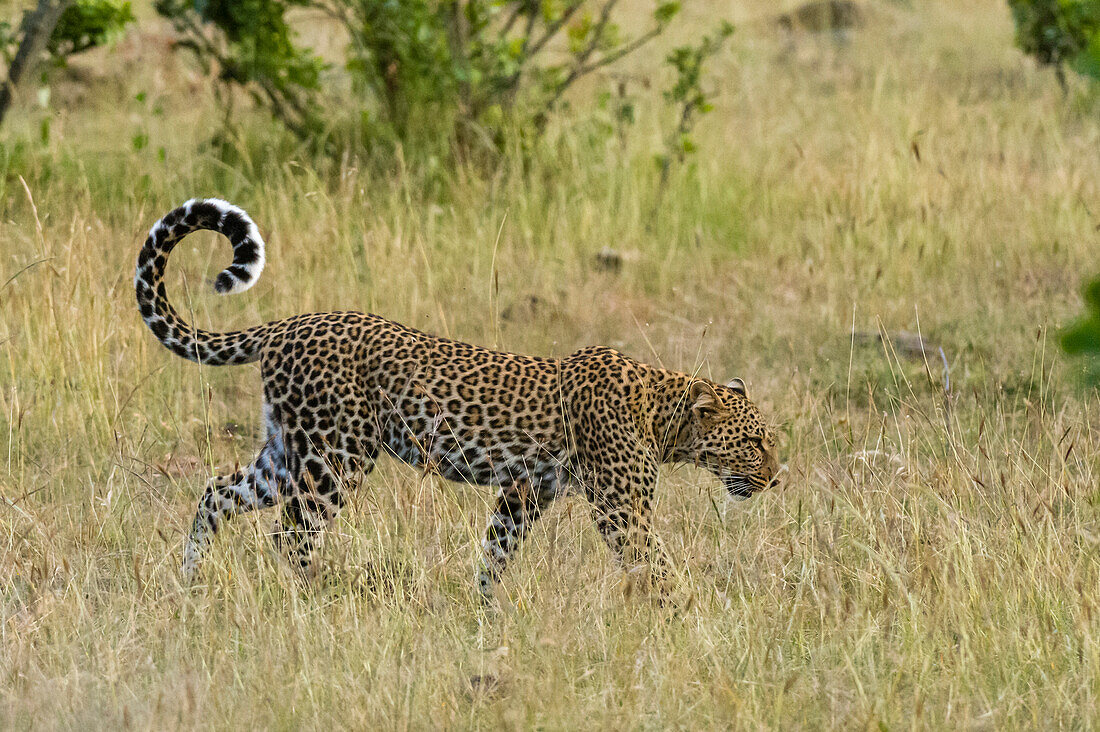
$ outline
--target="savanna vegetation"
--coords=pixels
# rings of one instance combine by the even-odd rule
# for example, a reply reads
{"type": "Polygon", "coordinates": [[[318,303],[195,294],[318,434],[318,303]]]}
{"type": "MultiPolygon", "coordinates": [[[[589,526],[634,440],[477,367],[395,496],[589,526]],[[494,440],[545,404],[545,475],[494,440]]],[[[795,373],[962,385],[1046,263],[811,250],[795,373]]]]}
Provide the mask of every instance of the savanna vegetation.
{"type": "MultiPolygon", "coordinates": [[[[1004,0],[833,3],[820,13],[772,2],[688,3],[663,20],[656,4],[623,0],[609,10],[618,31],[597,45],[605,53],[661,27],[640,49],[578,78],[552,99],[607,5],[565,22],[512,102],[473,107],[481,88],[463,73],[473,59],[508,68],[515,47],[427,45],[458,63],[434,91],[387,100],[387,73],[348,65],[351,28],[319,4],[284,3],[289,38],[319,60],[307,112],[326,110],[320,119],[282,118],[261,80],[226,75],[226,59],[176,46],[190,36],[148,3],[132,3],[135,18],[26,83],[0,129],[0,727],[772,728],[1093,728],[1100,699],[1100,410],[1085,364],[1062,354],[1061,333],[1082,311],[1081,283],[1100,268],[1100,93],[1072,61],[1032,59],[1004,0]],[[737,375],[781,431],[785,484],[744,503],[729,504],[714,478],[687,466],[662,475],[657,525],[679,571],[675,601],[662,605],[637,592],[610,560],[580,498],[563,499],[535,530],[506,576],[500,607],[482,608],[471,579],[490,494],[382,461],[335,526],[324,549],[325,580],[303,583],[270,549],[270,515],[247,515],[220,535],[197,587],[179,582],[180,545],[210,470],[252,457],[261,433],[255,368],[207,370],[174,358],[150,337],[133,304],[133,260],[149,226],[175,204],[206,194],[228,198],[253,214],[268,243],[268,265],[258,286],[236,298],[213,297],[207,282],[229,259],[224,240],[192,234],[169,267],[171,294],[196,323],[217,331],[310,310],[360,308],[430,331],[497,348],[558,356],[592,343],[723,381],[737,375]]],[[[216,27],[199,26],[221,54],[240,51],[216,27]]]]}

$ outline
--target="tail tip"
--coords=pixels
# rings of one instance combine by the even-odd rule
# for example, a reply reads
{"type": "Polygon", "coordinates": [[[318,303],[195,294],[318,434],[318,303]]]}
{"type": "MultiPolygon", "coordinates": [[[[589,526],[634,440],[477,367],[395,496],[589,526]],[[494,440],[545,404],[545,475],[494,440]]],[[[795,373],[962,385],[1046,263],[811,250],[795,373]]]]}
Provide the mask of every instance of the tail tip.
{"type": "Polygon", "coordinates": [[[234,248],[234,262],[217,276],[214,283],[215,292],[222,295],[235,294],[245,291],[254,285],[259,278],[265,264],[265,245],[256,225],[244,210],[221,199],[209,198],[198,201],[189,202],[190,210],[197,206],[212,207],[217,213],[219,230],[229,238],[234,248]]]}
{"type": "Polygon", "coordinates": [[[221,295],[228,295],[241,293],[252,287],[258,280],[265,262],[261,259],[252,261],[247,265],[233,265],[219,273],[214,282],[213,287],[214,291],[221,295]]]}
{"type": "Polygon", "coordinates": [[[216,278],[214,284],[214,291],[219,294],[225,295],[233,293],[235,287],[240,284],[238,280],[226,271],[222,271],[216,278]]]}

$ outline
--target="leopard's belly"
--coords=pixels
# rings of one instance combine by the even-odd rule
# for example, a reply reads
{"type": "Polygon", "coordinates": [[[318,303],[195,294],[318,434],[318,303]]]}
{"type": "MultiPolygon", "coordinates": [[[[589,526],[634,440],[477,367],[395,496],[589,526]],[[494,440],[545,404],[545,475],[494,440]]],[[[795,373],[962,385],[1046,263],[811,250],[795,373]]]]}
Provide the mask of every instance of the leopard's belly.
{"type": "Polygon", "coordinates": [[[451,480],[479,485],[508,485],[523,481],[544,485],[562,483],[570,461],[569,453],[559,435],[528,427],[521,418],[505,414],[494,427],[472,423],[453,413],[436,412],[426,407],[410,415],[392,413],[382,426],[381,447],[388,453],[406,463],[451,480]]]}

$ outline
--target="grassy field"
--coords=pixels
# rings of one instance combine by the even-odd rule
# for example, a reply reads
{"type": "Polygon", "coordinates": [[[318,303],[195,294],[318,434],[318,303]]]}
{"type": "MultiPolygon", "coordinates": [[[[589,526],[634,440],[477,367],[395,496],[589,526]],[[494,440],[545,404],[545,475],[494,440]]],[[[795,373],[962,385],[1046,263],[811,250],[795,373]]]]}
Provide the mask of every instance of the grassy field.
{"type": "MultiPolygon", "coordinates": [[[[425,172],[424,166],[339,164],[319,171],[258,119],[242,118],[238,159],[221,161],[203,150],[219,119],[203,78],[164,50],[162,31],[147,20],[110,54],[83,61],[55,87],[48,109],[25,107],[3,131],[0,164],[0,727],[717,728],[1094,728],[1100,697],[1100,405],[1057,349],[1057,331],[1078,311],[1082,279],[1100,268],[1100,100],[1079,86],[1064,92],[1013,48],[1010,14],[1002,1],[875,3],[846,43],[779,31],[764,0],[718,6],[740,29],[714,69],[718,109],[700,125],[698,160],[674,176],[656,226],[646,227],[655,189],[656,89],[626,147],[594,147],[581,123],[555,129],[555,149],[526,173],[425,172]],[[334,579],[309,587],[296,580],[269,548],[270,514],[240,519],[216,543],[199,588],[182,588],[177,573],[183,536],[211,466],[247,462],[258,446],[259,375],[255,367],[205,371],[169,355],[147,333],[133,303],[132,266],[145,231],[162,213],[193,195],[222,195],[250,211],[268,240],[268,269],[244,297],[215,298],[205,283],[229,258],[223,241],[195,234],[178,249],[169,271],[172,298],[218,331],[309,310],[355,308],[479,344],[560,357],[585,344],[608,344],[642,359],[724,380],[737,374],[781,431],[787,483],[746,503],[727,505],[715,480],[688,467],[662,475],[657,524],[680,571],[678,608],[662,608],[629,592],[576,497],[562,501],[534,532],[506,577],[504,608],[484,613],[472,597],[472,576],[490,491],[447,483],[383,461],[334,528],[324,554],[334,579]],[[601,271],[594,257],[606,245],[625,253],[621,270],[601,271]]],[[[699,4],[687,10],[689,29],[707,28],[716,15],[699,4]]]]}

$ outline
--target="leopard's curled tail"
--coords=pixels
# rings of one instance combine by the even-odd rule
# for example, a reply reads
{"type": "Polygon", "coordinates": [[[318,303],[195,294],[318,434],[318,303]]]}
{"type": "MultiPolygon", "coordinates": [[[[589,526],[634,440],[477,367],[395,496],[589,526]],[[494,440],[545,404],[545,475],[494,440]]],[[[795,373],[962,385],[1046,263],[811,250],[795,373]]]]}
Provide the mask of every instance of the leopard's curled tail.
{"type": "Polygon", "coordinates": [[[221,199],[191,200],[167,214],[152,227],[138,257],[134,282],[139,309],[146,324],[163,345],[181,357],[208,365],[238,365],[258,360],[267,327],[259,326],[242,331],[216,333],[198,329],[183,320],[168,300],[164,283],[164,274],[169,254],[183,237],[196,230],[211,230],[226,235],[233,247],[233,262],[215,279],[214,290],[220,294],[234,294],[248,289],[258,280],[265,263],[265,245],[254,222],[243,210],[221,199]]]}

